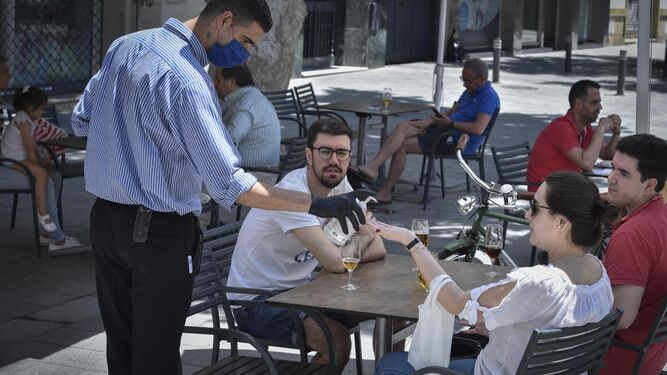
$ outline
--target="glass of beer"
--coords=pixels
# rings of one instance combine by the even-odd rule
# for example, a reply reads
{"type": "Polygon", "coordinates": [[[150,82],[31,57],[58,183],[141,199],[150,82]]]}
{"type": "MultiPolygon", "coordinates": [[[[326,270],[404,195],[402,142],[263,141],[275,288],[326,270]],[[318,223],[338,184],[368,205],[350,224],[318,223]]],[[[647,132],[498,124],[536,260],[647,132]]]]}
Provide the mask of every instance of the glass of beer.
{"type": "Polygon", "coordinates": [[[500,277],[502,275],[494,271],[494,265],[497,259],[502,252],[503,238],[503,229],[501,225],[497,224],[489,224],[486,228],[484,244],[481,245],[481,249],[491,258],[492,262],[492,267],[490,271],[484,274],[486,276],[492,278],[500,277]]]}
{"type": "Polygon", "coordinates": [[[341,259],[345,268],[348,273],[348,282],[346,285],[342,285],[341,288],[348,290],[355,290],[359,289],[359,287],[351,283],[351,276],[352,272],[356,269],[360,261],[359,237],[357,234],[353,234],[347,241],[344,245],[340,247],[341,255],[341,259]]]}
{"type": "Polygon", "coordinates": [[[383,95],[383,97],[384,111],[388,111],[389,105],[392,99],[392,89],[390,88],[384,88],[383,95]]]}
{"type": "Polygon", "coordinates": [[[427,248],[429,244],[429,225],[428,220],[424,219],[413,219],[411,229],[412,231],[427,248]]]}

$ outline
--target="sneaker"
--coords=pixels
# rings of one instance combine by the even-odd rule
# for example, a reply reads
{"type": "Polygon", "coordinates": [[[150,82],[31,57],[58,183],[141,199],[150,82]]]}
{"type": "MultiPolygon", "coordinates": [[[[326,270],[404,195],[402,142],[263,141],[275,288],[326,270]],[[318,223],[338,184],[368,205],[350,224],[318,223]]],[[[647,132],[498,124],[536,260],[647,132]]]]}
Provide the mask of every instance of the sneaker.
{"type": "Polygon", "coordinates": [[[80,243],[76,238],[72,237],[66,237],[64,243],[60,244],[50,243],[48,246],[48,255],[53,256],[68,254],[80,253],[90,251],[91,247],[87,245],[80,243]]]}

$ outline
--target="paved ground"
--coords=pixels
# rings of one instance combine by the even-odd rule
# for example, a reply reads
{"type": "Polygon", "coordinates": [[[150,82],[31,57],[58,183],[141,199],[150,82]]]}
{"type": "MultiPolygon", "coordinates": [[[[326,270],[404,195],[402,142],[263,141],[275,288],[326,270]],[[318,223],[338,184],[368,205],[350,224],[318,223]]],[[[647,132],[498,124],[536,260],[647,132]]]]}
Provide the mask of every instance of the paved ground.
{"type": "MultiPolygon", "coordinates": [[[[16,229],[8,229],[11,201],[10,196],[2,195],[0,199],[0,320],[0,374],[90,374],[106,372],[105,355],[105,337],[97,306],[94,281],[93,260],[91,253],[51,258],[46,256],[39,259],[35,256],[29,200],[25,197],[20,198],[16,229]]],[[[594,78],[603,85],[603,114],[618,113],[623,118],[626,135],[634,131],[635,104],[634,79],[629,77],[626,96],[615,96],[616,59],[619,47],[574,52],[573,73],[563,74],[563,53],[547,53],[503,59],[500,84],[495,86],[502,100],[502,111],[490,141],[490,145],[508,145],[527,140],[532,143],[541,129],[553,118],[564,113],[567,107],[567,94],[570,84],[581,78],[594,78]]],[[[396,99],[424,103],[429,102],[431,95],[433,63],[413,63],[372,70],[294,80],[293,84],[312,81],[321,102],[381,95],[383,87],[392,87],[396,99]]],[[[413,193],[410,186],[399,186],[393,213],[379,213],[383,220],[394,224],[409,225],[412,218],[428,218],[431,224],[433,248],[437,249],[454,236],[465,220],[454,208],[453,200],[466,192],[463,187],[448,190],[446,198],[441,199],[437,190],[432,192],[428,208],[423,212],[418,202],[421,191],[413,193]]],[[[88,243],[89,211],[94,198],[85,192],[82,179],[65,181],[64,205],[65,231],[88,243]]],[[[657,78],[652,81],[652,132],[667,138],[667,80],[657,78]]],[[[182,345],[184,372],[190,373],[205,365],[209,356],[210,341],[185,335],[182,345]]],[[[511,227],[507,249],[519,265],[527,265],[529,248],[526,238],[526,227],[511,227]]],[[[452,103],[462,91],[459,79],[460,67],[449,64],[445,69],[445,102],[452,103]]],[[[366,373],[372,373],[371,326],[367,323],[364,327],[363,348],[366,373]]],[[[461,168],[453,162],[447,162],[445,173],[449,182],[463,181],[461,168]]],[[[366,139],[368,156],[376,153],[379,141],[379,129],[370,132],[366,139]]],[[[417,179],[421,158],[411,157],[405,179],[417,179]]],[[[486,174],[491,180],[496,176],[488,148],[486,174]]],[[[664,54],[663,45],[654,45],[654,56],[661,58],[664,54]]],[[[203,315],[196,318],[192,323],[205,324],[209,318],[203,315]]],[[[426,113],[402,116],[402,119],[430,115],[426,113]]],[[[629,76],[634,75],[634,62],[631,58],[629,76]]],[[[349,124],[356,126],[356,118],[348,116],[349,124]]],[[[404,251],[392,245],[390,251],[399,253],[404,251]]],[[[354,374],[353,366],[348,366],[345,373],[354,374]]],[[[391,119],[391,127],[400,119],[391,119]]]]}

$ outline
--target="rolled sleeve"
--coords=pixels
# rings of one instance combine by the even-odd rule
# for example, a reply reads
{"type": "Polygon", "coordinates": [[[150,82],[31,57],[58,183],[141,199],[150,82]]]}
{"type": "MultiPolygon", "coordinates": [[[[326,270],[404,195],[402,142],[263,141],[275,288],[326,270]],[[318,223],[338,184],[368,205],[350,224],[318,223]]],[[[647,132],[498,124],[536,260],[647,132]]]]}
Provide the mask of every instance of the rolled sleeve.
{"type": "Polygon", "coordinates": [[[229,135],[222,124],[220,113],[210,89],[199,81],[185,87],[174,104],[170,117],[170,123],[173,127],[172,131],[177,134],[191,162],[201,177],[212,198],[229,210],[233,209],[239,196],[248,191],[257,181],[255,177],[245,172],[240,166],[240,157],[229,135]]]}

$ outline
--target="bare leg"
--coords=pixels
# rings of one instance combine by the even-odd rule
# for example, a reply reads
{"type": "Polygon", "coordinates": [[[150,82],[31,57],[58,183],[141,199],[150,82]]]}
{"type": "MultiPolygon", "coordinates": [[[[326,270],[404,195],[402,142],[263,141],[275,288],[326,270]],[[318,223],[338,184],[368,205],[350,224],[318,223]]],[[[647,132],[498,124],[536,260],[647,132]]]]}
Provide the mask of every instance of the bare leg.
{"type": "MultiPolygon", "coordinates": [[[[311,317],[306,317],[303,322],[304,326],[307,346],[318,352],[312,359],[312,363],[325,364],[329,364],[329,352],[326,339],[323,332],[317,323],[311,317]]],[[[330,318],[323,316],[324,321],[325,321],[332,333],[337,356],[336,361],[337,367],[341,373],[349,360],[351,345],[351,340],[347,328],[342,324],[330,318]]]]}
{"type": "Polygon", "coordinates": [[[359,167],[363,172],[372,177],[377,176],[380,165],[394,155],[401,151],[405,142],[412,139],[416,141],[415,137],[421,133],[421,129],[406,121],[404,122],[400,122],[392,131],[384,144],[372,160],[365,165],[359,167]]]}
{"type": "Polygon", "coordinates": [[[377,191],[376,198],[379,200],[387,201],[391,200],[391,192],[393,187],[404,171],[408,154],[422,154],[423,152],[416,137],[412,137],[405,140],[401,148],[396,152],[392,158],[388,176],[381,188],[377,191]]]}
{"type": "MultiPolygon", "coordinates": [[[[47,208],[46,199],[46,193],[49,174],[47,170],[31,160],[26,159],[18,162],[29,169],[31,173],[35,178],[35,193],[38,213],[43,216],[49,213],[47,208]]],[[[23,172],[23,169],[14,165],[14,169],[23,172]]]]}

